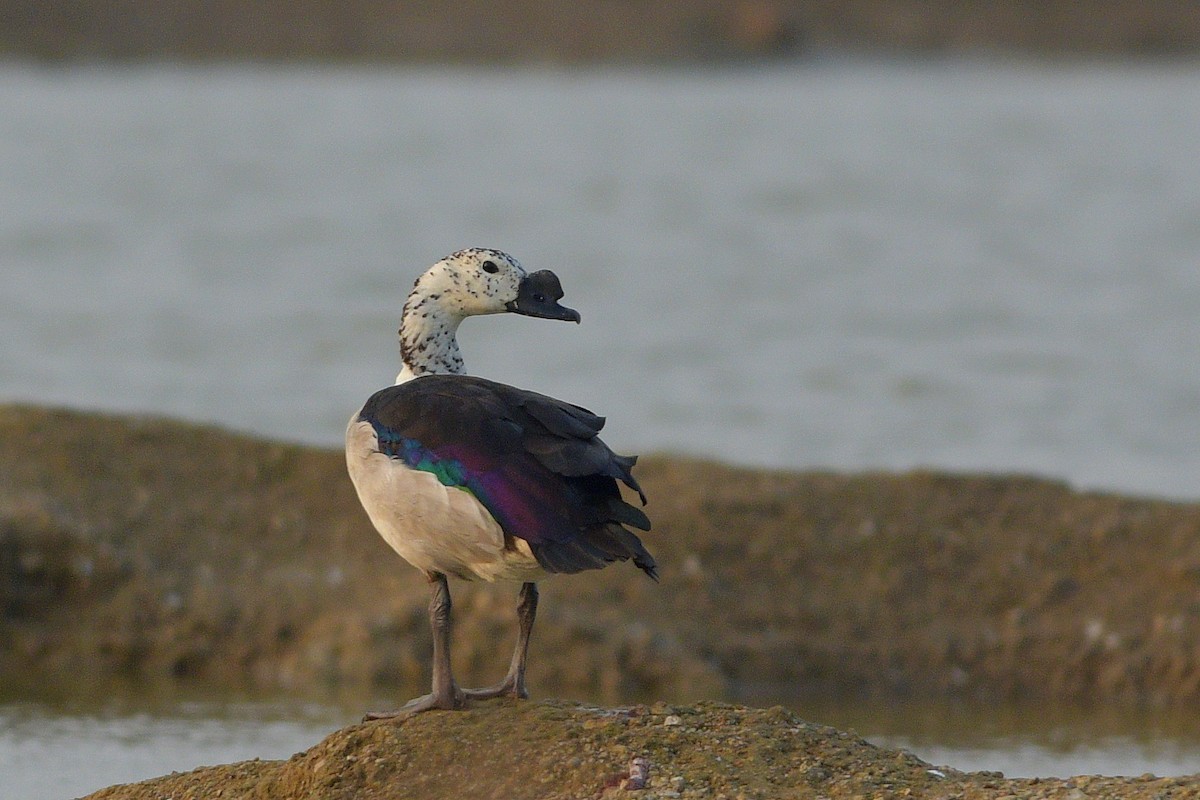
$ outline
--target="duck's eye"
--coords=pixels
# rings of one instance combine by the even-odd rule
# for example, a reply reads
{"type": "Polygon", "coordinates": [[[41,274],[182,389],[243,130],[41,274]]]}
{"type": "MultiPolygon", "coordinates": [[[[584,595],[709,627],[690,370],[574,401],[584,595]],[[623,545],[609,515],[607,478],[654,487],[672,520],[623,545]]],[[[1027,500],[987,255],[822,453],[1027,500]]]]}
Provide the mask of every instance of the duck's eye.
{"type": "Polygon", "coordinates": [[[488,260],[483,262],[482,269],[486,272],[490,274],[494,274],[498,272],[499,268],[495,262],[490,260],[488,260]]]}
{"type": "Polygon", "coordinates": [[[533,296],[533,300],[538,303],[542,303],[546,302],[546,295],[539,293],[534,293],[533,296]]]}

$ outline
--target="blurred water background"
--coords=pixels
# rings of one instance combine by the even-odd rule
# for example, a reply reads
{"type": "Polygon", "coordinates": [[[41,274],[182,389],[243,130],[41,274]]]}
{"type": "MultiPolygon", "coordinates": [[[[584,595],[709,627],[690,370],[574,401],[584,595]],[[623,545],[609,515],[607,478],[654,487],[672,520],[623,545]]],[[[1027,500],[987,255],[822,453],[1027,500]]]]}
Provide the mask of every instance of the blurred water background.
{"type": "MultiPolygon", "coordinates": [[[[605,438],[621,451],[691,453],[749,465],[850,470],[915,467],[1042,473],[1085,487],[1196,500],[1200,485],[1200,65],[1035,62],[834,60],[739,69],[577,70],[275,66],[0,67],[0,400],[180,416],[273,437],[337,447],[348,414],[398,371],[396,328],[403,298],[416,275],[443,254],[469,244],[507,248],[531,269],[554,268],[585,323],[578,327],[513,317],[469,321],[460,333],[469,370],[589,406],[611,417],[605,438]]],[[[0,706],[0,771],[14,796],[51,798],[206,763],[289,755],[354,717],[338,706],[222,702],[68,706],[11,700],[0,706]],[[70,751],[72,770],[48,767],[70,751]]],[[[998,724],[995,708],[958,713],[927,707],[890,716],[845,706],[810,716],[957,766],[1029,774],[1193,772],[1200,766],[1200,737],[1192,724],[1155,717],[1050,722],[1014,711],[998,724]]]]}
{"type": "Polygon", "coordinates": [[[507,248],[531,269],[554,268],[585,322],[580,328],[512,317],[469,321],[461,334],[469,371],[585,404],[612,417],[606,438],[621,450],[700,454],[744,464],[842,469],[931,467],[1040,473],[1084,486],[1190,499],[1200,490],[1200,67],[1189,65],[829,61],[796,66],[645,71],[269,67],[0,67],[0,278],[0,399],[182,416],[275,437],[337,446],[348,414],[396,373],[398,312],[414,276],[442,255],[468,244],[507,248]]]}

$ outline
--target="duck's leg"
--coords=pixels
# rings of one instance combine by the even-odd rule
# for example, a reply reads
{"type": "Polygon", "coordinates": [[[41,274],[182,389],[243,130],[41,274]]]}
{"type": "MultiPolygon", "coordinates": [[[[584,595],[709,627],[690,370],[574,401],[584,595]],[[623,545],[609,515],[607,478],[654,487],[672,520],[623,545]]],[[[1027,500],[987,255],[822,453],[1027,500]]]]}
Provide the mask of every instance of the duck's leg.
{"type": "Polygon", "coordinates": [[[528,693],[525,686],[525,674],[527,654],[538,603],[538,589],[534,582],[525,582],[522,587],[517,611],[518,619],[518,638],[508,673],[502,681],[494,686],[481,689],[467,690],[463,692],[466,697],[474,699],[484,699],[507,695],[523,699],[528,698],[528,693]]]}
{"type": "Polygon", "coordinates": [[[432,689],[430,694],[413,699],[397,710],[382,712],[369,712],[364,716],[364,720],[403,718],[426,710],[439,709],[451,710],[463,707],[466,697],[456,685],[452,673],[450,655],[451,617],[452,604],[446,576],[441,573],[427,573],[431,586],[431,595],[429,608],[430,620],[433,634],[432,689]]]}

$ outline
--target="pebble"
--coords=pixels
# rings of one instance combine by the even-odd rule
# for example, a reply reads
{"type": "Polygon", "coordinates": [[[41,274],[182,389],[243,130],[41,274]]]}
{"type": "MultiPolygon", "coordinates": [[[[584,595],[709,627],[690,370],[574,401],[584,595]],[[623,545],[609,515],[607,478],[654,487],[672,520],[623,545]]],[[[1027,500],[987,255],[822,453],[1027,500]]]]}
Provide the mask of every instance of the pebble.
{"type": "Polygon", "coordinates": [[[639,790],[644,789],[648,786],[650,764],[649,760],[643,757],[637,757],[631,760],[629,771],[629,776],[619,783],[620,788],[628,790],[639,790]]]}
{"type": "Polygon", "coordinates": [[[672,714],[667,716],[664,720],[663,723],[664,726],[677,726],[682,724],[682,720],[680,716],[672,714]]]}

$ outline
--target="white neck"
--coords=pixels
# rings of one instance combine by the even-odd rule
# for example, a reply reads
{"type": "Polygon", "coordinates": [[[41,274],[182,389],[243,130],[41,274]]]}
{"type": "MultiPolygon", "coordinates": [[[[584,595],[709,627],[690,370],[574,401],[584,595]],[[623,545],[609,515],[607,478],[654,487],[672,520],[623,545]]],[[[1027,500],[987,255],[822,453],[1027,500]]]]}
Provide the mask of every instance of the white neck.
{"type": "Polygon", "coordinates": [[[446,308],[435,300],[414,292],[408,299],[405,305],[399,332],[401,345],[402,368],[396,379],[397,385],[413,378],[430,374],[461,374],[465,372],[463,361],[456,339],[456,332],[464,317],[446,308]]]}

